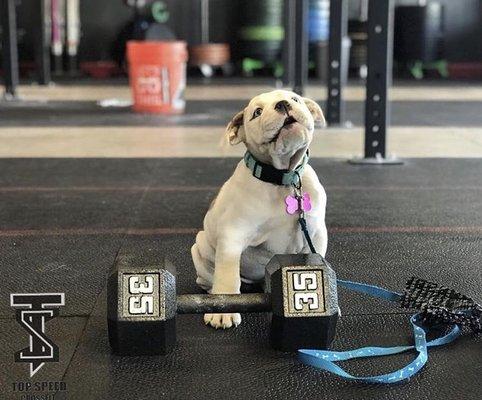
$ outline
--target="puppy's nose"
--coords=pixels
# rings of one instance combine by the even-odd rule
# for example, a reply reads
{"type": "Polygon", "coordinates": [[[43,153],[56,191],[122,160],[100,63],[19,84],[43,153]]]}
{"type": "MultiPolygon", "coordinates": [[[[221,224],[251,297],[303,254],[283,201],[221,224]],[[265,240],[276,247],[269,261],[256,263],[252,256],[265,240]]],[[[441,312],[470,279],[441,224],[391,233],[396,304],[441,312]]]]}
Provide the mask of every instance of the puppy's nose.
{"type": "Polygon", "coordinates": [[[277,102],[274,107],[276,111],[281,112],[285,112],[287,113],[291,108],[291,106],[289,102],[285,100],[283,100],[278,102],[277,102]]]}

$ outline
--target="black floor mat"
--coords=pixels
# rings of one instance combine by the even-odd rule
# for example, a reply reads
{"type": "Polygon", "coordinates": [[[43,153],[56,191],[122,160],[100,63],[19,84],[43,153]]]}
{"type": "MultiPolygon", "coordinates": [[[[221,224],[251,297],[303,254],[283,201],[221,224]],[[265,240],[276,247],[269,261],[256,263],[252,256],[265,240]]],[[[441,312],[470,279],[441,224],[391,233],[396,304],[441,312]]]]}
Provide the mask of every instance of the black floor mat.
{"type": "MultiPolygon", "coordinates": [[[[481,399],[482,340],[469,335],[446,347],[430,350],[428,365],[410,381],[390,387],[351,383],[300,364],[293,354],[276,352],[268,346],[268,316],[263,314],[243,315],[243,323],[237,329],[218,331],[205,327],[200,316],[179,316],[178,344],[174,352],[167,357],[112,357],[108,346],[105,316],[105,278],[119,248],[128,245],[140,254],[151,248],[168,254],[178,269],[178,293],[201,292],[194,282],[195,275],[189,251],[210,202],[237,162],[233,159],[110,160],[94,159],[0,159],[0,246],[2,278],[0,284],[0,381],[5,389],[0,398],[20,398],[21,393],[13,392],[13,382],[29,381],[27,365],[14,362],[14,352],[28,345],[27,333],[16,322],[7,295],[19,292],[66,292],[66,305],[60,310],[60,317],[47,323],[47,332],[60,347],[60,364],[46,364],[31,381],[65,380],[68,390],[55,398],[96,399],[164,398],[169,399],[247,398],[406,399],[481,399]]],[[[340,277],[384,286],[393,290],[401,290],[409,277],[415,275],[451,286],[481,302],[482,216],[482,161],[473,159],[430,159],[408,160],[403,167],[368,167],[352,166],[340,161],[313,159],[311,163],[325,186],[328,196],[327,220],[330,238],[327,256],[340,277]]],[[[340,289],[340,302],[343,315],[338,328],[335,349],[347,349],[368,345],[394,345],[411,343],[409,313],[385,302],[375,300],[340,289]]],[[[390,372],[414,357],[413,352],[402,355],[367,361],[355,361],[345,364],[349,371],[364,375],[390,372]]]]}

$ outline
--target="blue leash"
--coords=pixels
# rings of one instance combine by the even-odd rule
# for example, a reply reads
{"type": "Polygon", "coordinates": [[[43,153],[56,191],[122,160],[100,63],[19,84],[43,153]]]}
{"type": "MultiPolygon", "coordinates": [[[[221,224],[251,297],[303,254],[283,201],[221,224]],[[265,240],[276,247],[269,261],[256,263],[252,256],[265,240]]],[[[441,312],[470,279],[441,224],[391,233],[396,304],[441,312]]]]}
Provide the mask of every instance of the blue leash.
{"type": "MultiPolygon", "coordinates": [[[[426,337],[427,333],[419,323],[419,314],[415,314],[410,319],[413,332],[415,345],[411,346],[379,347],[366,347],[357,349],[350,351],[336,351],[299,349],[299,359],[304,363],[313,367],[330,372],[349,380],[354,380],[372,383],[380,383],[389,384],[405,380],[416,374],[426,363],[428,359],[428,347],[434,347],[444,345],[449,343],[456,339],[460,334],[460,328],[455,324],[448,333],[441,337],[427,342],[426,337]],[[404,367],[395,371],[383,375],[362,377],[351,375],[335,363],[337,362],[360,358],[385,356],[402,353],[411,350],[415,350],[419,353],[414,360],[404,367]]],[[[402,298],[399,293],[393,292],[379,287],[366,284],[342,280],[338,279],[337,281],[340,286],[376,297],[391,301],[398,301],[402,298]]]]}
{"type": "MultiPolygon", "coordinates": [[[[337,351],[306,349],[298,350],[299,359],[305,364],[333,373],[345,379],[374,383],[390,384],[409,379],[424,367],[428,359],[428,348],[445,345],[455,340],[462,333],[458,325],[452,325],[451,330],[443,336],[427,342],[426,337],[427,333],[419,321],[419,314],[415,314],[410,319],[414,337],[414,345],[410,346],[378,347],[365,347],[349,351],[337,351]],[[337,362],[360,358],[385,356],[402,353],[414,349],[418,354],[414,360],[404,367],[395,371],[386,374],[373,376],[353,376],[335,363],[337,362]]],[[[399,302],[402,298],[402,294],[376,286],[338,279],[337,283],[342,287],[388,301],[399,302]]],[[[301,214],[298,222],[312,252],[316,253],[308,231],[305,218],[301,214]]]]}

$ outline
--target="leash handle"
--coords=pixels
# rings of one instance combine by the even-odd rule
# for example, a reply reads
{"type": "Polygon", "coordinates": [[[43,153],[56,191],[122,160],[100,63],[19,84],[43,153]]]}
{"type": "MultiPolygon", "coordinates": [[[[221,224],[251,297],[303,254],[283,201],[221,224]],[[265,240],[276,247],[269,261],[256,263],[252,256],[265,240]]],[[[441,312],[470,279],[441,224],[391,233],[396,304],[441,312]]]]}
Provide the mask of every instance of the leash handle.
{"type": "Polygon", "coordinates": [[[445,335],[431,341],[427,342],[425,330],[417,324],[419,314],[415,314],[410,319],[412,327],[415,345],[411,346],[379,347],[365,347],[350,351],[345,351],[341,352],[335,351],[316,350],[302,349],[298,350],[299,354],[299,358],[303,363],[335,374],[346,379],[374,383],[390,384],[402,381],[410,378],[423,368],[428,359],[428,347],[440,346],[451,342],[457,338],[460,334],[460,328],[456,325],[445,335]],[[418,352],[417,358],[401,369],[386,374],[373,376],[356,376],[352,375],[336,364],[336,362],[360,358],[385,356],[402,353],[414,349],[418,352]]]}

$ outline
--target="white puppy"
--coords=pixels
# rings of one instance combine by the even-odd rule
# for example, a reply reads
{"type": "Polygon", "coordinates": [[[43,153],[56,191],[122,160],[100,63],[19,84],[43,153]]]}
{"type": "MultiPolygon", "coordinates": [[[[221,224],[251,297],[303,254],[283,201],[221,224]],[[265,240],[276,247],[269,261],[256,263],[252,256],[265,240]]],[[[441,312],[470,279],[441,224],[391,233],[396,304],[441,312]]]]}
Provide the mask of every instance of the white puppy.
{"type": "MultiPolygon", "coordinates": [[[[307,150],[312,140],[315,122],[324,122],[322,111],[315,102],[289,91],[277,90],[254,97],[243,111],[236,114],[226,129],[227,140],[233,145],[243,142],[248,150],[247,156],[239,162],[233,174],[222,187],[204,219],[204,229],[197,234],[196,241],[191,250],[193,260],[197,273],[197,283],[204,289],[213,294],[240,294],[241,281],[252,283],[264,279],[265,267],[273,254],[310,253],[309,248],[298,223],[298,213],[288,214],[285,199],[294,192],[293,182],[298,182],[301,175],[303,192],[309,193],[312,208],[306,215],[307,226],[317,252],[324,256],[327,248],[327,233],[325,223],[326,194],[316,174],[310,165],[305,165],[308,159],[307,150]]],[[[241,323],[241,316],[236,313],[223,314],[205,314],[204,322],[216,328],[228,328],[241,323]]]]}

